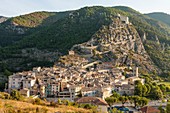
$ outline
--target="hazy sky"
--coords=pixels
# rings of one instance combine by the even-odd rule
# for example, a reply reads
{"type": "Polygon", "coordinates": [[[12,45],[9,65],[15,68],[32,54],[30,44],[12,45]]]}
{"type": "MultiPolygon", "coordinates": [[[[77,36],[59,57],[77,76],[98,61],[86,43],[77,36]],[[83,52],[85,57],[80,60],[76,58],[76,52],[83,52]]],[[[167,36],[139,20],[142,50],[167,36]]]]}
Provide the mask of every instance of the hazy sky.
{"type": "Polygon", "coordinates": [[[64,11],[69,10],[78,9],[85,6],[92,6],[96,5],[107,6],[118,6],[116,5],[128,6],[134,8],[134,9],[143,13],[156,12],[164,12],[170,14],[170,0],[0,0],[0,15],[9,17],[12,16],[17,16],[19,15],[37,11],[64,11]]]}

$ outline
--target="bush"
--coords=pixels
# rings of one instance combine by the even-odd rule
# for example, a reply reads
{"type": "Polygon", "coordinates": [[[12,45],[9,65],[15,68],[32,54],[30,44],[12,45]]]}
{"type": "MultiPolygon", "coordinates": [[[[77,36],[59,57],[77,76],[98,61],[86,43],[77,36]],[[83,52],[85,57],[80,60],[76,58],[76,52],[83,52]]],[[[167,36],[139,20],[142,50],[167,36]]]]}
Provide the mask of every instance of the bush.
{"type": "Polygon", "coordinates": [[[10,94],[6,93],[4,93],[4,98],[6,99],[10,99],[10,94]]]}
{"type": "Polygon", "coordinates": [[[22,96],[21,96],[20,92],[19,92],[16,90],[12,90],[12,92],[10,94],[11,98],[15,100],[21,100],[22,96]]]}
{"type": "Polygon", "coordinates": [[[90,109],[96,108],[92,105],[90,104],[82,104],[78,106],[81,108],[90,109]]]}
{"type": "Polygon", "coordinates": [[[86,109],[92,109],[92,106],[89,104],[87,104],[83,107],[86,109]]]}
{"type": "Polygon", "coordinates": [[[3,92],[0,93],[0,98],[3,99],[10,99],[10,97],[11,99],[10,94],[3,92]]]}
{"type": "Polygon", "coordinates": [[[65,105],[70,106],[71,104],[72,103],[68,100],[64,100],[61,102],[65,105]]]}
{"type": "Polygon", "coordinates": [[[45,105],[45,102],[40,99],[41,98],[36,98],[33,102],[33,104],[41,105],[45,105]]]}
{"type": "Polygon", "coordinates": [[[54,102],[50,102],[50,106],[53,107],[58,107],[58,104],[54,102]]]}
{"type": "Polygon", "coordinates": [[[71,106],[78,107],[78,104],[74,102],[70,102],[70,104],[71,106]]]}
{"type": "Polygon", "coordinates": [[[59,104],[63,104],[62,103],[61,99],[58,99],[57,103],[59,104]]]}

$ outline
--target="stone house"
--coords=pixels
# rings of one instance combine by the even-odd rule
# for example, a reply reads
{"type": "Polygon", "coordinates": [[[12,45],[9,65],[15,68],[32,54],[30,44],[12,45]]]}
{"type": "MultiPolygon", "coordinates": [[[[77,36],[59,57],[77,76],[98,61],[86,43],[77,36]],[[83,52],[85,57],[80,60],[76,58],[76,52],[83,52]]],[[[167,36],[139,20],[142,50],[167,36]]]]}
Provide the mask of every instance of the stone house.
{"type": "Polygon", "coordinates": [[[78,104],[89,104],[97,106],[97,111],[101,112],[102,113],[108,113],[107,109],[108,111],[108,105],[106,101],[100,98],[96,97],[83,97],[79,99],[76,101],[78,104]]]}
{"type": "Polygon", "coordinates": [[[20,90],[20,94],[26,97],[29,97],[30,95],[30,90],[26,88],[20,90]]]}
{"type": "Polygon", "coordinates": [[[123,85],[115,85],[115,91],[121,95],[125,95],[123,94],[129,95],[133,95],[134,93],[134,89],[135,89],[133,85],[125,84],[123,85]]]}

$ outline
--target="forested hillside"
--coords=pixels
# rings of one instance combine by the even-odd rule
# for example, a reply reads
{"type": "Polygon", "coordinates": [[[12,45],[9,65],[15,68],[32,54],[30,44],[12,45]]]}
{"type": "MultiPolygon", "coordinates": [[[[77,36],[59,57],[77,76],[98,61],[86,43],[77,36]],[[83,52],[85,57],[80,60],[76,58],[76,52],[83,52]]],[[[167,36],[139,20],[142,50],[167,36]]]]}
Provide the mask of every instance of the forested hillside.
{"type": "Polygon", "coordinates": [[[162,12],[156,12],[147,14],[146,15],[152,18],[162,22],[170,26],[170,15],[162,12]]]}
{"type": "Polygon", "coordinates": [[[0,46],[7,46],[12,44],[22,39],[26,36],[31,34],[35,32],[45,28],[46,27],[51,25],[60,19],[65,18],[63,17],[68,16],[69,12],[34,12],[34,13],[23,15],[7,19],[7,20],[0,24],[0,42],[0,46]]]}
{"type": "Polygon", "coordinates": [[[25,15],[12,18],[0,24],[0,46],[1,44],[0,52],[0,61],[1,71],[4,71],[6,69],[11,71],[26,70],[31,68],[35,66],[49,66],[53,64],[53,60],[50,61],[46,59],[46,60],[42,59],[45,57],[53,57],[48,55],[41,57],[42,53],[45,54],[51,52],[51,54],[55,52],[57,56],[53,59],[58,59],[58,56],[65,54],[70,50],[73,45],[89,41],[93,35],[103,26],[107,26],[113,21],[113,17],[119,14],[129,17],[130,22],[134,25],[142,39],[144,45],[147,52],[156,66],[165,72],[170,71],[170,46],[169,48],[170,40],[170,28],[167,24],[143,14],[128,7],[119,6],[115,7],[88,7],[82,8],[78,10],[58,13],[40,12],[33,13],[25,15]],[[34,53],[38,53],[38,57],[30,57],[29,53],[30,54],[34,53]]]}

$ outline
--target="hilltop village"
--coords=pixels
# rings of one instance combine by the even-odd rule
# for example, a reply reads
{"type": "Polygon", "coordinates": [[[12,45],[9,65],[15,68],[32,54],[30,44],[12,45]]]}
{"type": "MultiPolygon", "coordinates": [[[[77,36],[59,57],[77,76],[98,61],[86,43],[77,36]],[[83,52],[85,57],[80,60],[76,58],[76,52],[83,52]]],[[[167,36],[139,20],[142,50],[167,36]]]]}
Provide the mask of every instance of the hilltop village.
{"type": "MultiPolygon", "coordinates": [[[[13,89],[17,89],[23,95],[28,97],[33,96],[37,96],[41,98],[45,98],[50,101],[51,100],[56,101],[59,99],[63,100],[76,101],[77,98],[84,97],[84,98],[77,101],[78,102],[86,103],[87,99],[95,101],[94,97],[97,98],[97,103],[107,107],[108,106],[104,99],[111,96],[113,91],[117,92],[121,95],[134,95],[135,86],[134,85],[135,81],[139,81],[143,84],[146,83],[144,79],[140,78],[139,67],[137,66],[138,58],[146,64],[152,64],[145,59],[149,59],[149,58],[145,51],[140,38],[136,33],[136,31],[129,31],[131,24],[128,17],[118,15],[117,18],[110,27],[109,29],[110,36],[103,35],[101,30],[98,36],[94,35],[90,41],[82,44],[76,45],[70,50],[68,55],[63,56],[55,63],[53,67],[46,68],[44,67],[36,67],[31,70],[33,71],[27,71],[15,73],[9,77],[8,84],[8,89],[5,90],[10,93],[13,89]],[[123,30],[122,34],[117,30],[123,30]],[[132,56],[129,59],[129,53],[132,56]],[[101,36],[103,38],[97,38],[101,36]]],[[[101,108],[106,111],[107,111],[107,108],[101,108]]]]}
{"type": "Polygon", "coordinates": [[[134,82],[138,80],[144,85],[144,79],[140,78],[138,71],[138,67],[128,67],[124,66],[120,67],[116,67],[110,62],[103,62],[97,61],[89,63],[86,59],[74,54],[74,51],[69,51],[70,54],[61,58],[60,61],[50,68],[43,68],[39,67],[35,68],[31,71],[27,71],[15,73],[9,77],[8,84],[8,93],[15,89],[19,90],[21,94],[28,97],[31,96],[38,96],[41,98],[45,98],[50,101],[56,101],[59,99],[64,100],[75,101],[77,98],[82,97],[88,98],[94,97],[98,97],[104,100],[106,98],[111,96],[113,91],[115,91],[121,95],[134,95],[134,82]],[[126,76],[124,75],[125,70],[129,70],[126,72],[126,76]]]}
{"type": "Polygon", "coordinates": [[[43,68],[39,67],[35,68],[34,67],[32,71],[27,71],[23,72],[15,73],[9,77],[8,88],[9,93],[12,89],[17,89],[21,91],[22,92],[26,92],[26,96],[34,95],[38,95],[41,97],[49,98],[47,97],[54,98],[67,99],[72,101],[78,96],[81,94],[83,96],[89,96],[100,97],[103,99],[107,97],[111,96],[113,90],[114,90],[120,94],[123,95],[123,94],[132,95],[134,94],[134,83],[136,80],[140,80],[144,85],[144,80],[139,77],[138,71],[138,67],[114,67],[112,63],[113,62],[102,62],[98,61],[89,63],[86,59],[80,57],[80,56],[72,54],[74,52],[72,51],[71,50],[71,54],[67,56],[62,57],[60,62],[59,63],[54,65],[54,67],[48,68],[43,68]],[[129,70],[125,78],[124,71],[124,70],[129,70]],[[65,63],[64,61],[65,58],[65,63]]]}

